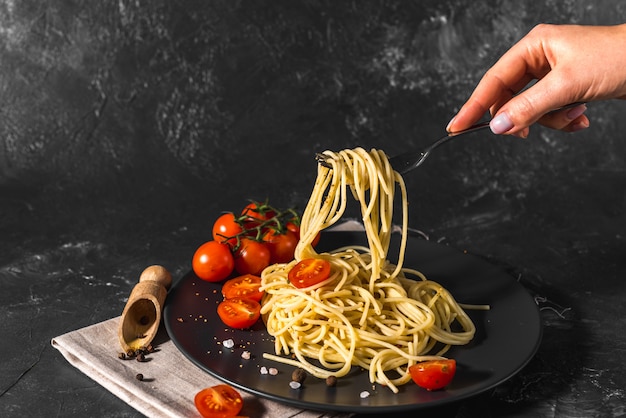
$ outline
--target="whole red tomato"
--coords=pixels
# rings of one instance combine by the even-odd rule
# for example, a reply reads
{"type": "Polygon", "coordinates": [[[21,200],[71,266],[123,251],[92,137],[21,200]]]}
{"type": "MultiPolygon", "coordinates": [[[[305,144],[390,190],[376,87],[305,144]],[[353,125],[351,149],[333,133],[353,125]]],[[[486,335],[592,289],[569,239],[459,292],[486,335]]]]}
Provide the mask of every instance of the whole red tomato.
{"type": "Polygon", "coordinates": [[[265,244],[270,252],[270,261],[272,264],[277,263],[287,263],[294,259],[294,252],[299,240],[297,235],[289,229],[282,233],[275,230],[269,230],[264,237],[265,244]]]}
{"type": "Polygon", "coordinates": [[[213,224],[212,233],[213,239],[221,243],[227,243],[233,247],[237,244],[237,240],[236,236],[243,232],[242,226],[236,222],[236,216],[232,213],[228,212],[221,215],[213,224]]]}
{"type": "Polygon", "coordinates": [[[234,260],[229,246],[216,241],[208,241],[200,246],[194,254],[192,261],[192,266],[193,270],[198,277],[204,280],[212,282],[218,282],[224,280],[232,273],[234,266],[234,260]]]}
{"type": "MultiPolygon", "coordinates": [[[[288,222],[285,227],[290,231],[294,233],[298,238],[299,241],[300,237],[300,226],[292,222],[288,222]]],[[[312,246],[315,247],[319,242],[321,237],[321,233],[318,233],[312,242],[312,246]]]]}
{"type": "Polygon", "coordinates": [[[234,266],[236,271],[241,275],[245,274],[260,275],[263,270],[270,264],[270,252],[264,243],[247,238],[243,238],[240,242],[240,247],[235,251],[234,258],[234,266]]]}
{"type": "Polygon", "coordinates": [[[250,220],[255,221],[258,223],[268,220],[276,216],[276,214],[274,210],[261,203],[257,202],[251,202],[242,210],[242,214],[252,219],[250,220]]]}

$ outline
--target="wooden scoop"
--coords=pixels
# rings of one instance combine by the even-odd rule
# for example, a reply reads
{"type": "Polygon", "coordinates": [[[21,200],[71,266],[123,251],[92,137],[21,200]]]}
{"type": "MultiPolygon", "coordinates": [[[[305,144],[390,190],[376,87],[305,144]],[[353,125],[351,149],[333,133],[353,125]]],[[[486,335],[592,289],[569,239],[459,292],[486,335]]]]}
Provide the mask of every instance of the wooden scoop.
{"type": "Polygon", "coordinates": [[[172,281],[171,274],[163,267],[156,264],[145,269],[139,278],[139,282],[132,290],[120,319],[118,333],[120,343],[124,352],[135,351],[150,344],[154,338],[159,328],[163,306],[167,293],[172,281]]]}

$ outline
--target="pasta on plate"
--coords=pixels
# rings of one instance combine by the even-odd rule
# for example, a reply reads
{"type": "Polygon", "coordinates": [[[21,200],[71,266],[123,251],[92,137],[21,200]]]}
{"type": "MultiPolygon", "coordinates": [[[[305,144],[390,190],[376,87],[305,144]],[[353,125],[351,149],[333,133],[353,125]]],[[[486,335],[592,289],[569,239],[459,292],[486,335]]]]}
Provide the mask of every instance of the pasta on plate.
{"type": "Polygon", "coordinates": [[[452,345],[466,345],[474,336],[475,326],[464,310],[444,287],[415,270],[403,267],[408,225],[408,207],[407,192],[401,175],[393,170],[384,152],[374,149],[369,151],[358,148],[324,153],[331,167],[319,165],[317,177],[311,196],[302,216],[300,242],[296,249],[294,262],[269,266],[262,274],[262,288],[265,292],[261,311],[268,333],[275,338],[275,353],[264,353],[265,358],[299,367],[320,378],[346,376],[355,365],[368,371],[370,381],[389,387],[392,391],[411,380],[408,368],[418,362],[442,357],[452,345]],[[331,252],[317,253],[311,243],[319,232],[340,220],[345,211],[350,195],[359,203],[368,245],[342,247],[331,252]],[[320,257],[331,262],[331,276],[322,282],[304,289],[295,288],[288,280],[288,273],[299,260],[320,257]],[[399,188],[402,214],[400,246],[398,260],[392,264],[387,258],[392,232],[395,190],[399,188]]]}

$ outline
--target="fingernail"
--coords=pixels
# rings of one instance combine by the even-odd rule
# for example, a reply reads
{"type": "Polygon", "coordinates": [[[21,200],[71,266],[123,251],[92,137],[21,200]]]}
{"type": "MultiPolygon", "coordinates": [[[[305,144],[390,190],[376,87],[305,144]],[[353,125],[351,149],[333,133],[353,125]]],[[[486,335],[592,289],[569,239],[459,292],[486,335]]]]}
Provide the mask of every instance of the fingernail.
{"type": "Polygon", "coordinates": [[[587,106],[583,104],[576,106],[571,109],[566,113],[566,117],[571,120],[575,119],[581,115],[587,110],[587,106]]]}
{"type": "Polygon", "coordinates": [[[490,121],[490,128],[494,134],[501,134],[506,132],[512,129],[514,125],[506,113],[500,113],[490,121]]]}
{"type": "Polygon", "coordinates": [[[571,132],[575,132],[583,130],[588,128],[589,126],[589,122],[586,120],[585,120],[578,123],[571,126],[570,125],[569,131],[571,132]]]}
{"type": "Polygon", "coordinates": [[[451,125],[452,125],[456,118],[456,114],[449,122],[446,127],[446,131],[450,132],[450,129],[449,129],[451,125]]]}

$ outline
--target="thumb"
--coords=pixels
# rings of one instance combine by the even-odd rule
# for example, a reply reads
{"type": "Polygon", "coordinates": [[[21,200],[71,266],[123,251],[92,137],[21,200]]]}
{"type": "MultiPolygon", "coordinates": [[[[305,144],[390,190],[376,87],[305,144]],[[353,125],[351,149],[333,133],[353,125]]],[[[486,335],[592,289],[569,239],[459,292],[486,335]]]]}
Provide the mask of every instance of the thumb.
{"type": "Polygon", "coordinates": [[[554,92],[554,88],[550,88],[550,74],[527,89],[512,98],[498,109],[490,123],[491,130],[496,134],[513,134],[522,131],[537,121],[544,115],[552,110],[557,109],[572,102],[571,98],[565,95],[554,92]]]}

